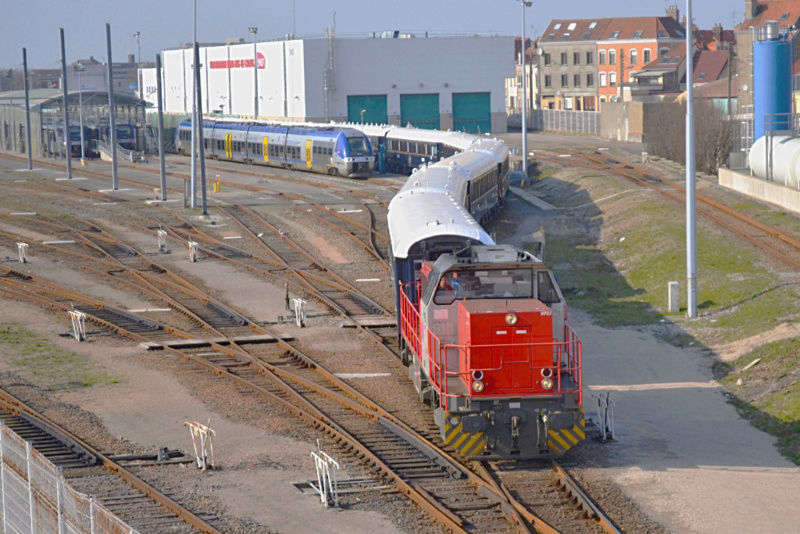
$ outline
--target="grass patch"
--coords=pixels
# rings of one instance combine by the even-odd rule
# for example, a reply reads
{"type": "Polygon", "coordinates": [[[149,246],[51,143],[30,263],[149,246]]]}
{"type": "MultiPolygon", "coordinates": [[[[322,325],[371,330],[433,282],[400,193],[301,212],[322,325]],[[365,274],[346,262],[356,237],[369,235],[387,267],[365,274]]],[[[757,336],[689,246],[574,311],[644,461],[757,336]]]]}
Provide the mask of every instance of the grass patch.
{"type": "Polygon", "coordinates": [[[734,396],[732,401],[742,415],[746,417],[758,428],[777,437],[780,452],[795,463],[800,465],[800,339],[788,339],[767,344],[738,358],[732,365],[720,364],[716,366],[715,371],[722,382],[734,396]],[[747,370],[743,369],[757,359],[761,360],[747,370]]]}
{"type": "Polygon", "coordinates": [[[68,389],[118,383],[117,379],[104,373],[95,371],[92,364],[87,356],[61,348],[25,328],[11,325],[0,325],[0,342],[4,347],[7,362],[16,368],[20,374],[40,386],[52,389],[68,389]]]}
{"type": "Polygon", "coordinates": [[[554,267],[561,288],[569,305],[575,306],[590,313],[599,324],[606,327],[649,324],[653,322],[655,316],[649,308],[631,288],[625,279],[605,257],[601,250],[577,236],[548,237],[546,247],[547,262],[554,267]]]}

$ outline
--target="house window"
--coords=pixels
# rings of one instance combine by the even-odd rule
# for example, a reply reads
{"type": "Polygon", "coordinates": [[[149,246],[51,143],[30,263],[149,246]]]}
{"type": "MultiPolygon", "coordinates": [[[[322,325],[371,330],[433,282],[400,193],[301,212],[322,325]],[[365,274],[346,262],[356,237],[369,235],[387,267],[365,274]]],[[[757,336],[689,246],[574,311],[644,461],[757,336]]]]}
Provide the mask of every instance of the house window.
{"type": "Polygon", "coordinates": [[[633,35],[633,39],[639,39],[641,38],[643,34],[643,30],[637,30],[633,35]]]}
{"type": "Polygon", "coordinates": [[[551,54],[549,53],[544,53],[544,64],[546,65],[550,65],[551,63],[551,54]]]}
{"type": "Polygon", "coordinates": [[[587,73],[586,76],[586,86],[589,87],[593,87],[594,85],[594,78],[593,73],[587,73]]]}
{"type": "Polygon", "coordinates": [[[660,58],[663,54],[664,54],[669,51],[669,47],[660,47],[658,53],[660,58]]]}
{"type": "Polygon", "coordinates": [[[580,78],[581,78],[580,74],[574,74],[573,77],[573,86],[576,87],[580,87],[581,83],[580,82],[580,78]]]}
{"type": "Polygon", "coordinates": [[[544,81],[545,87],[551,87],[552,85],[552,79],[550,75],[545,75],[545,79],[544,81]]]}
{"type": "Polygon", "coordinates": [[[638,51],[635,49],[631,49],[630,52],[630,59],[629,63],[632,65],[637,64],[638,60],[638,51]]]}
{"type": "Polygon", "coordinates": [[[599,72],[599,83],[601,87],[605,87],[607,84],[606,79],[607,81],[607,73],[603,72],[599,72]]]}
{"type": "Polygon", "coordinates": [[[616,39],[619,37],[620,33],[621,32],[617,30],[617,31],[612,32],[609,37],[609,39],[616,39]]]}
{"type": "Polygon", "coordinates": [[[586,64],[589,65],[593,64],[593,54],[591,51],[587,51],[589,52],[586,52],[586,64]]]}
{"type": "Polygon", "coordinates": [[[609,86],[613,87],[617,85],[617,72],[613,71],[609,73],[609,86]]]}
{"type": "Polygon", "coordinates": [[[561,87],[568,87],[568,75],[566,74],[562,74],[561,77],[561,87]]]}
{"type": "Polygon", "coordinates": [[[611,65],[615,65],[616,63],[616,50],[609,50],[609,64],[611,65]]]}
{"type": "Polygon", "coordinates": [[[598,53],[598,62],[601,66],[602,65],[606,64],[606,51],[601,49],[598,53]]]}
{"type": "Polygon", "coordinates": [[[649,49],[644,49],[643,52],[643,61],[646,65],[647,64],[651,62],[651,50],[649,49]]]}
{"type": "Polygon", "coordinates": [[[573,55],[573,65],[579,65],[580,63],[580,53],[578,52],[574,52],[573,55]]]}
{"type": "Polygon", "coordinates": [[[566,52],[562,52],[560,56],[560,64],[563,65],[567,65],[567,54],[566,52]]]}
{"type": "Polygon", "coordinates": [[[553,27],[554,30],[557,30],[561,28],[561,23],[556,23],[553,27]]]}

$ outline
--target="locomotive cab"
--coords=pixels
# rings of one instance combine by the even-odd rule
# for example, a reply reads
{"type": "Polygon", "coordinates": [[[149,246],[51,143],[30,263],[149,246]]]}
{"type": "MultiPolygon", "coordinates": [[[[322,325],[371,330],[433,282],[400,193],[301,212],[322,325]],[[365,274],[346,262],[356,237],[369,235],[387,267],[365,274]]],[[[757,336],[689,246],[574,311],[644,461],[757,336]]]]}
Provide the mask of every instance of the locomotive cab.
{"type": "Polygon", "coordinates": [[[550,269],[534,256],[509,246],[474,246],[459,254],[443,254],[434,262],[424,262],[420,271],[419,316],[422,336],[412,378],[420,391],[427,391],[433,401],[435,418],[445,440],[454,444],[467,456],[528,458],[563,453],[583,437],[580,374],[580,343],[566,324],[566,305],[550,269]]]}

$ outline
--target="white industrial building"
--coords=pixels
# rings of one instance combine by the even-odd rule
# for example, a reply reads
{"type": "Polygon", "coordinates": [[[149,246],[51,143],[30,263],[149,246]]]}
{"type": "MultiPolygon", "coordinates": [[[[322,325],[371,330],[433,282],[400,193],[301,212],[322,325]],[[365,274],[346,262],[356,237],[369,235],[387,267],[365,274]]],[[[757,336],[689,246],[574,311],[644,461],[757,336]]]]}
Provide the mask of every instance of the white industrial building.
{"type": "MultiPolygon", "coordinates": [[[[203,113],[276,120],[287,119],[302,121],[342,121],[412,125],[416,127],[460,130],[474,132],[502,132],[506,130],[504,80],[514,73],[513,37],[407,37],[374,39],[322,38],[200,47],[203,113]],[[254,69],[254,55],[258,53],[258,69],[254,69]]],[[[176,114],[191,114],[192,102],[191,68],[193,51],[189,48],[163,51],[164,112],[176,114]]],[[[155,69],[143,69],[144,98],[156,106],[155,69]]]]}

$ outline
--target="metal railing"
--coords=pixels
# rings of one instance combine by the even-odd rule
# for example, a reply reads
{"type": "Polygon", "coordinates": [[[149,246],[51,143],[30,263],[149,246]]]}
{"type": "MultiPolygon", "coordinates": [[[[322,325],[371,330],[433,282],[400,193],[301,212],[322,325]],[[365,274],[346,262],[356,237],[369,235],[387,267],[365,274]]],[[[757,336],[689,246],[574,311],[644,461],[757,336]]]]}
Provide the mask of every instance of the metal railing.
{"type": "MultiPolygon", "coordinates": [[[[121,158],[131,162],[138,162],[143,156],[145,152],[130,150],[125,148],[118,144],[117,145],[117,153],[121,158]]],[[[98,150],[104,152],[109,156],[111,155],[111,148],[110,144],[98,139],[96,144],[98,150]]]]}
{"type": "Polygon", "coordinates": [[[125,523],[92,497],[83,494],[71,488],[57,467],[4,424],[0,423],[0,497],[2,504],[0,508],[0,531],[18,533],[50,533],[63,532],[73,534],[133,534],[138,532],[125,523]]]}
{"type": "Polygon", "coordinates": [[[532,110],[529,125],[529,129],[536,130],[542,130],[575,133],[594,134],[596,135],[600,133],[600,112],[540,109],[538,110],[532,110]]]}

